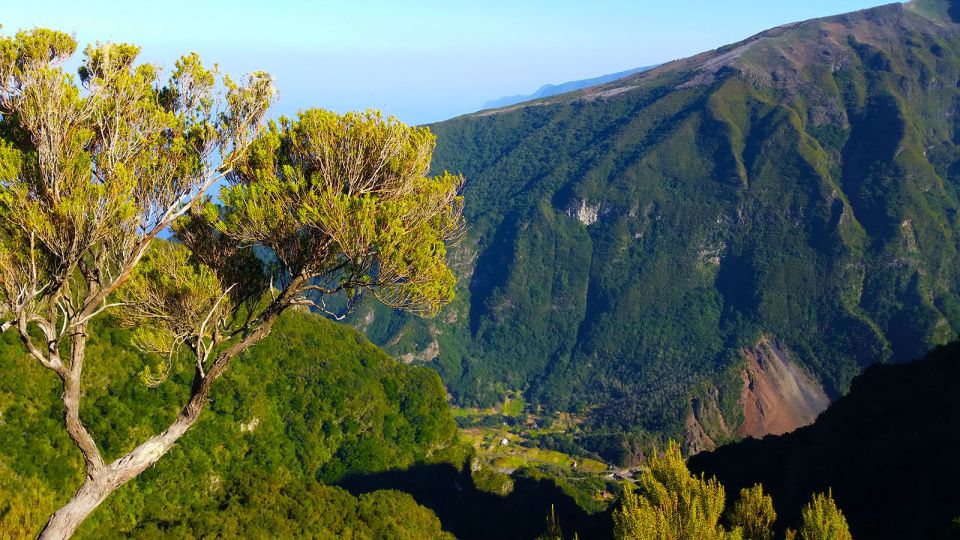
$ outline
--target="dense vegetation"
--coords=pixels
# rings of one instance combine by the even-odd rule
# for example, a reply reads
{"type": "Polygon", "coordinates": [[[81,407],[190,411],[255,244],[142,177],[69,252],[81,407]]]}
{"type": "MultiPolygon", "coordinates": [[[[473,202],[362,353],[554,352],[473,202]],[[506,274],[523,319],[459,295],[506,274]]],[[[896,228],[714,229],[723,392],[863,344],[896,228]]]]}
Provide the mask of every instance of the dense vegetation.
{"type": "MultiPolygon", "coordinates": [[[[960,330],[960,221],[960,39],[952,3],[927,0],[778,28],[751,39],[603,87],[510,110],[455,119],[432,127],[440,135],[434,168],[466,174],[469,234],[449,257],[461,280],[458,298],[435,320],[426,322],[368,304],[352,321],[397,357],[437,369],[399,364],[356,332],[299,310],[286,311],[269,338],[242,354],[209,395],[209,409],[166,457],[109,498],[78,531],[80,537],[194,538],[209,537],[466,538],[562,537],[561,528],[588,536],[667,538],[849,538],[848,525],[859,538],[929,537],[954,531],[960,500],[954,454],[959,342],[914,365],[864,365],[911,359],[960,330]],[[743,352],[762,335],[775,335],[834,397],[850,391],[815,423],[788,436],[743,442],[693,459],[691,475],[676,445],[661,456],[645,452],[650,443],[680,434],[697,400],[712,399],[726,420],[703,426],[720,442],[738,422],[743,352]],[[465,469],[471,450],[459,442],[441,376],[458,403],[479,407],[505,403],[486,423],[536,422],[562,415],[578,435],[540,430],[529,441],[585,456],[584,447],[616,461],[647,460],[610,514],[602,511],[613,495],[599,475],[582,482],[575,467],[531,467],[509,476],[488,462],[465,469]]],[[[0,334],[0,537],[32,535],[84,478],[83,460],[63,429],[62,385],[27,355],[22,344],[34,335],[0,334]]],[[[301,237],[305,221],[372,211],[368,200],[316,192],[327,213],[310,205],[290,214],[296,192],[320,176],[307,169],[286,184],[303,130],[329,135],[343,118],[317,110],[273,126],[223,201],[229,211],[210,205],[177,228],[184,243],[229,239],[245,250],[255,243],[271,253],[255,261],[310,268],[321,254],[301,237]],[[290,197],[265,211],[259,204],[282,192],[290,197]]],[[[123,322],[99,321],[90,328],[82,417],[108,461],[168,426],[197,385],[193,365],[142,354],[130,342],[158,333],[129,315],[123,322]]],[[[422,312],[433,313],[452,296],[442,243],[459,225],[458,176],[444,175],[435,190],[454,210],[430,232],[428,245],[389,257],[400,267],[420,261],[434,279],[424,283],[378,268],[386,303],[407,308],[409,290],[391,297],[390,288],[409,286],[430,300],[422,312]]],[[[165,244],[145,260],[175,300],[191,283],[183,244],[165,244]]],[[[358,225],[358,237],[376,229],[378,245],[398,247],[406,232],[379,226],[427,204],[415,197],[385,207],[385,214],[358,225]]],[[[358,263],[343,289],[353,290],[371,265],[358,263]]],[[[288,305],[329,308],[320,298],[304,297],[288,305]]],[[[413,173],[426,173],[426,163],[413,151],[413,173]]],[[[396,126],[367,114],[365,126],[396,126]]],[[[136,273],[126,287],[142,286],[136,273]]]]}
{"type": "MultiPolygon", "coordinates": [[[[960,221],[960,110],[960,37],[949,2],[926,0],[783,26],[738,43],[594,89],[540,100],[524,106],[460,117],[431,127],[438,137],[434,166],[466,175],[465,213],[472,232],[452,258],[463,288],[437,321],[421,321],[382,310],[360,310],[354,323],[391,353],[434,366],[459,404],[486,407],[518,389],[533,407],[584,412],[590,417],[579,443],[621,462],[640,457],[635,443],[665,433],[680,436],[693,398],[714,395],[730,429],[738,425],[743,348],[754,346],[761,334],[772,334],[822,383],[830,397],[841,395],[864,366],[874,362],[908,360],[954,338],[960,326],[960,221]]],[[[731,434],[715,430],[710,435],[720,442],[731,434]]]]}
{"type": "MultiPolygon", "coordinates": [[[[443,536],[437,516],[398,491],[380,491],[356,497],[330,484],[349,474],[361,475],[407,467],[418,462],[461,462],[465,459],[439,378],[431,370],[399,365],[355,331],[313,315],[290,312],[282,318],[272,336],[242,356],[227,376],[229,382],[214,389],[210,409],[166,458],[106,501],[77,532],[80,537],[99,538],[132,535],[140,537],[284,537],[427,538],[443,536]]],[[[82,473],[80,456],[60,426],[63,417],[55,378],[31,361],[13,335],[3,334],[0,338],[0,439],[0,533],[17,537],[17,530],[35,534],[55,507],[73,493],[82,473]]],[[[170,421],[187,390],[175,380],[149,389],[137,375],[154,361],[129,347],[129,333],[102,324],[90,342],[90,376],[84,389],[88,405],[82,413],[91,431],[103,440],[103,453],[114,457],[170,421]]],[[[189,368],[174,371],[172,378],[190,380],[189,368]]]]}
{"type": "MultiPolygon", "coordinates": [[[[725,488],[714,478],[691,475],[683,458],[678,444],[670,443],[663,454],[651,455],[646,468],[641,473],[634,488],[628,484],[612,516],[614,524],[614,537],[618,540],[770,540],[774,537],[772,525],[776,515],[772,498],[764,494],[762,484],[741,491],[739,500],[732,504],[725,520],[720,520],[727,502],[725,488]]],[[[829,492],[815,494],[803,510],[799,530],[787,529],[784,534],[785,540],[794,540],[798,534],[802,540],[850,540],[850,533],[845,518],[829,492]]]]}
{"type": "Polygon", "coordinates": [[[801,519],[801,507],[812,492],[825,492],[832,486],[834,497],[845,514],[854,538],[887,539],[918,538],[957,538],[960,530],[954,520],[960,512],[960,472],[955,464],[960,437],[955,427],[960,421],[960,403],[956,398],[956,388],[960,375],[960,341],[932,351],[925,359],[898,365],[872,365],[854,380],[849,394],[833,403],[812,425],[783,436],[743,441],[692,457],[688,463],[693,471],[716,477],[731,491],[761,482],[776,503],[779,529],[801,519]]]}
{"type": "Polygon", "coordinates": [[[310,307],[326,312],[328,297],[344,294],[350,303],[364,291],[394,309],[431,317],[453,298],[456,279],[446,264],[446,244],[462,231],[462,177],[448,173],[428,176],[435,140],[428,128],[408,126],[377,111],[341,114],[314,108],[261,125],[274,94],[273,79],[264,72],[252,72],[240,83],[204,66],[195,52],[179,57],[166,80],[157,66],[136,61],[141,49],[133,44],[101,42],[85,47],[75,78],[64,67],[76,54],[78,42],[65,32],[36,28],[0,37],[0,332],[16,334],[32,358],[61,381],[64,428],[83,458],[84,474],[76,493],[53,513],[39,536],[44,540],[65,540],[110,494],[154,465],[197,423],[216,383],[237,357],[269,335],[280,315],[289,309],[310,307]],[[119,326],[133,329],[132,345],[165,358],[142,377],[151,387],[167,381],[176,360],[193,364],[185,399],[167,427],[143,434],[140,443],[111,459],[104,459],[105,443],[94,436],[81,419],[87,346],[94,322],[109,309],[119,326]],[[158,244],[154,239],[172,229],[178,241],[158,244]],[[215,203],[207,191],[220,180],[226,180],[215,203]],[[269,250],[273,259],[256,257],[257,250],[269,250]]]}

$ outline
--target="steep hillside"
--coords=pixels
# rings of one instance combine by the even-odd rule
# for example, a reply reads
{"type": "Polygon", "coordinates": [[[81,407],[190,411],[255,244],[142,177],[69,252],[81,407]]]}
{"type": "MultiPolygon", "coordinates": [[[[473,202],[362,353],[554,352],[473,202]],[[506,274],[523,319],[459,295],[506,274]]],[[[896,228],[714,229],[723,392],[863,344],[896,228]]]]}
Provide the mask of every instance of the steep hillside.
{"type": "MultiPolygon", "coordinates": [[[[438,518],[406,494],[394,491],[370,493],[358,498],[330,484],[348,475],[366,475],[405,468],[417,463],[462,462],[464,453],[457,443],[456,428],[437,375],[427,369],[401,366],[353,330],[307,314],[289,313],[280,321],[272,335],[238,359],[211,396],[210,410],[163,460],[110,497],[77,532],[80,538],[184,538],[209,537],[444,538],[438,518]]],[[[27,356],[18,340],[10,332],[0,335],[0,538],[34,537],[54,508],[66,500],[82,479],[81,457],[62,427],[62,407],[52,375],[27,356]]],[[[151,361],[128,346],[129,334],[101,325],[90,344],[83,418],[110,459],[167,425],[177,413],[186,381],[147,388],[136,375],[151,361]]],[[[190,378],[190,362],[176,363],[173,378],[190,378]]]]}
{"type": "Polygon", "coordinates": [[[829,400],[822,388],[797,366],[791,359],[788,351],[783,350],[763,337],[755,349],[746,352],[748,367],[742,372],[743,384],[740,403],[743,408],[744,418],[737,430],[738,435],[758,438],[768,434],[778,435],[812,423],[829,404],[829,400]]]}
{"type": "Polygon", "coordinates": [[[887,539],[920,538],[934,539],[950,529],[960,532],[951,522],[960,515],[960,474],[956,465],[956,449],[960,443],[960,436],[955,428],[960,422],[960,402],[956,398],[955,384],[960,378],[960,342],[936,349],[926,359],[899,365],[872,366],[854,380],[849,394],[839,399],[812,425],[783,436],[743,441],[692,457],[689,463],[692,471],[717,477],[730,494],[759,482],[776,502],[780,527],[796,522],[809,494],[830,488],[848,519],[854,538],[887,539]]]}
{"type": "MultiPolygon", "coordinates": [[[[778,27],[735,44],[587,90],[462,117],[432,126],[439,139],[433,166],[465,174],[469,235],[452,258],[462,282],[458,300],[434,321],[423,322],[367,307],[358,312],[356,323],[393,355],[435,367],[459,404],[490,405],[510,390],[521,390],[533,405],[587,415],[580,442],[612,459],[629,460],[638,456],[638,444],[666,434],[683,437],[699,404],[712,403],[714,421],[695,422],[714,443],[775,428],[753,429],[743,407],[744,378],[750,373],[749,353],[763,336],[790,352],[790,361],[831,399],[846,392],[853,377],[871,362],[907,360],[955,337],[960,326],[960,266],[958,262],[960,161],[960,27],[954,21],[959,4],[931,1],[899,4],[778,27]]],[[[804,420],[814,417],[815,407],[799,412],[804,420]]]]}

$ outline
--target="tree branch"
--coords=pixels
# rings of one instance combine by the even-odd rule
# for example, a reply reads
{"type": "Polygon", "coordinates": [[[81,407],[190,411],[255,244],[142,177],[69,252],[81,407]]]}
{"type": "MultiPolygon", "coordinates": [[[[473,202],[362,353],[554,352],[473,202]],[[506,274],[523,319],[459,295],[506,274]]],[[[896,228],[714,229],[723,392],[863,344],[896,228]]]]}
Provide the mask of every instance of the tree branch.
{"type": "Polygon", "coordinates": [[[28,322],[25,317],[21,317],[17,322],[17,327],[20,338],[26,347],[28,351],[42,366],[55,372],[62,378],[67,375],[67,370],[58,356],[46,356],[41,349],[36,346],[29,332],[28,322]]]}
{"type": "Polygon", "coordinates": [[[98,306],[105,303],[107,298],[128,279],[135,266],[139,263],[154,238],[161,232],[172,224],[174,220],[186,213],[190,208],[200,200],[206,191],[218,180],[224,177],[230,171],[227,169],[207,179],[198,189],[195,195],[185,203],[179,203],[182,198],[170,206],[159,223],[142,237],[132,250],[127,260],[120,268],[108,286],[91,289],[92,294],[88,296],[80,313],[80,319],[88,320],[94,316],[98,306]]]}
{"type": "Polygon", "coordinates": [[[86,326],[81,326],[71,336],[71,364],[69,370],[63,378],[64,393],[62,399],[65,410],[65,420],[66,428],[71,438],[80,450],[86,463],[88,476],[97,476],[104,467],[104,462],[95,442],[80,419],[79,414],[81,390],[80,383],[85,356],[86,338],[86,326]]]}

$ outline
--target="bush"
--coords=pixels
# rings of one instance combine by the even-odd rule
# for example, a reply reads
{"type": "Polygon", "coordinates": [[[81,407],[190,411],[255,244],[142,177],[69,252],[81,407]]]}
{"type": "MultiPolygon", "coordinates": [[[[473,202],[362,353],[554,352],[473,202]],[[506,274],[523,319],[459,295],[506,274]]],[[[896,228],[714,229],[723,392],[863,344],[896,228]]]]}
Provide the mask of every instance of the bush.
{"type": "Polygon", "coordinates": [[[802,510],[802,521],[799,534],[801,540],[853,540],[846,519],[832,498],[832,490],[825,494],[821,493],[814,495],[812,499],[802,510]]]}
{"type": "Polygon", "coordinates": [[[636,490],[628,483],[619,507],[613,513],[615,538],[626,540],[705,540],[730,538],[718,523],[724,507],[725,489],[714,479],[709,480],[691,475],[681,454],[679,445],[671,441],[662,457],[653,454],[646,469],[641,473],[636,490]]]}
{"type": "Polygon", "coordinates": [[[728,519],[732,527],[741,529],[745,538],[749,540],[773,540],[773,525],[776,519],[776,514],[771,496],[763,494],[762,485],[758,484],[750,488],[741,489],[740,497],[733,507],[729,514],[728,519]]]}

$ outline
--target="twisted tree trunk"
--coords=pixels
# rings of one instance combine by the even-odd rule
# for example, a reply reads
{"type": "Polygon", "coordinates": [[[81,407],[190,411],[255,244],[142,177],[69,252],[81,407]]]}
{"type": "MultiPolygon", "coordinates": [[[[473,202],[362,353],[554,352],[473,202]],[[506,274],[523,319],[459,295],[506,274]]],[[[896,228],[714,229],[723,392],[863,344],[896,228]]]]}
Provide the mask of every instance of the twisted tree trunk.
{"type": "Polygon", "coordinates": [[[59,540],[69,538],[80,524],[114,491],[155,463],[172,448],[178,439],[196,423],[208,392],[204,391],[202,396],[195,394],[188,405],[169,428],[160,434],[152,437],[121,458],[98,470],[88,470],[88,475],[83,484],[69,501],[52,515],[38,538],[45,540],[59,540]]]}
{"type": "Polygon", "coordinates": [[[42,539],[53,539],[60,540],[69,538],[82,521],[106,498],[110,491],[103,483],[88,477],[69,502],[54,513],[39,536],[42,539]]]}
{"type": "MultiPolygon", "coordinates": [[[[114,491],[155,463],[172,448],[177,441],[195,424],[207,402],[212,383],[224,373],[233,358],[268,335],[281,310],[276,310],[264,319],[263,323],[252,332],[220,353],[207,373],[199,369],[195,372],[190,399],[172,424],[163,432],[150,438],[125,455],[107,465],[103,464],[99,452],[79,418],[79,385],[74,385],[72,375],[68,373],[64,379],[64,401],[67,430],[83,454],[87,470],[87,478],[72,498],[52,515],[39,536],[40,540],[60,540],[69,538],[80,524],[114,491]]],[[[72,351],[73,367],[82,366],[85,335],[78,334],[72,351]]],[[[79,380],[79,369],[75,374],[79,380]]]]}

